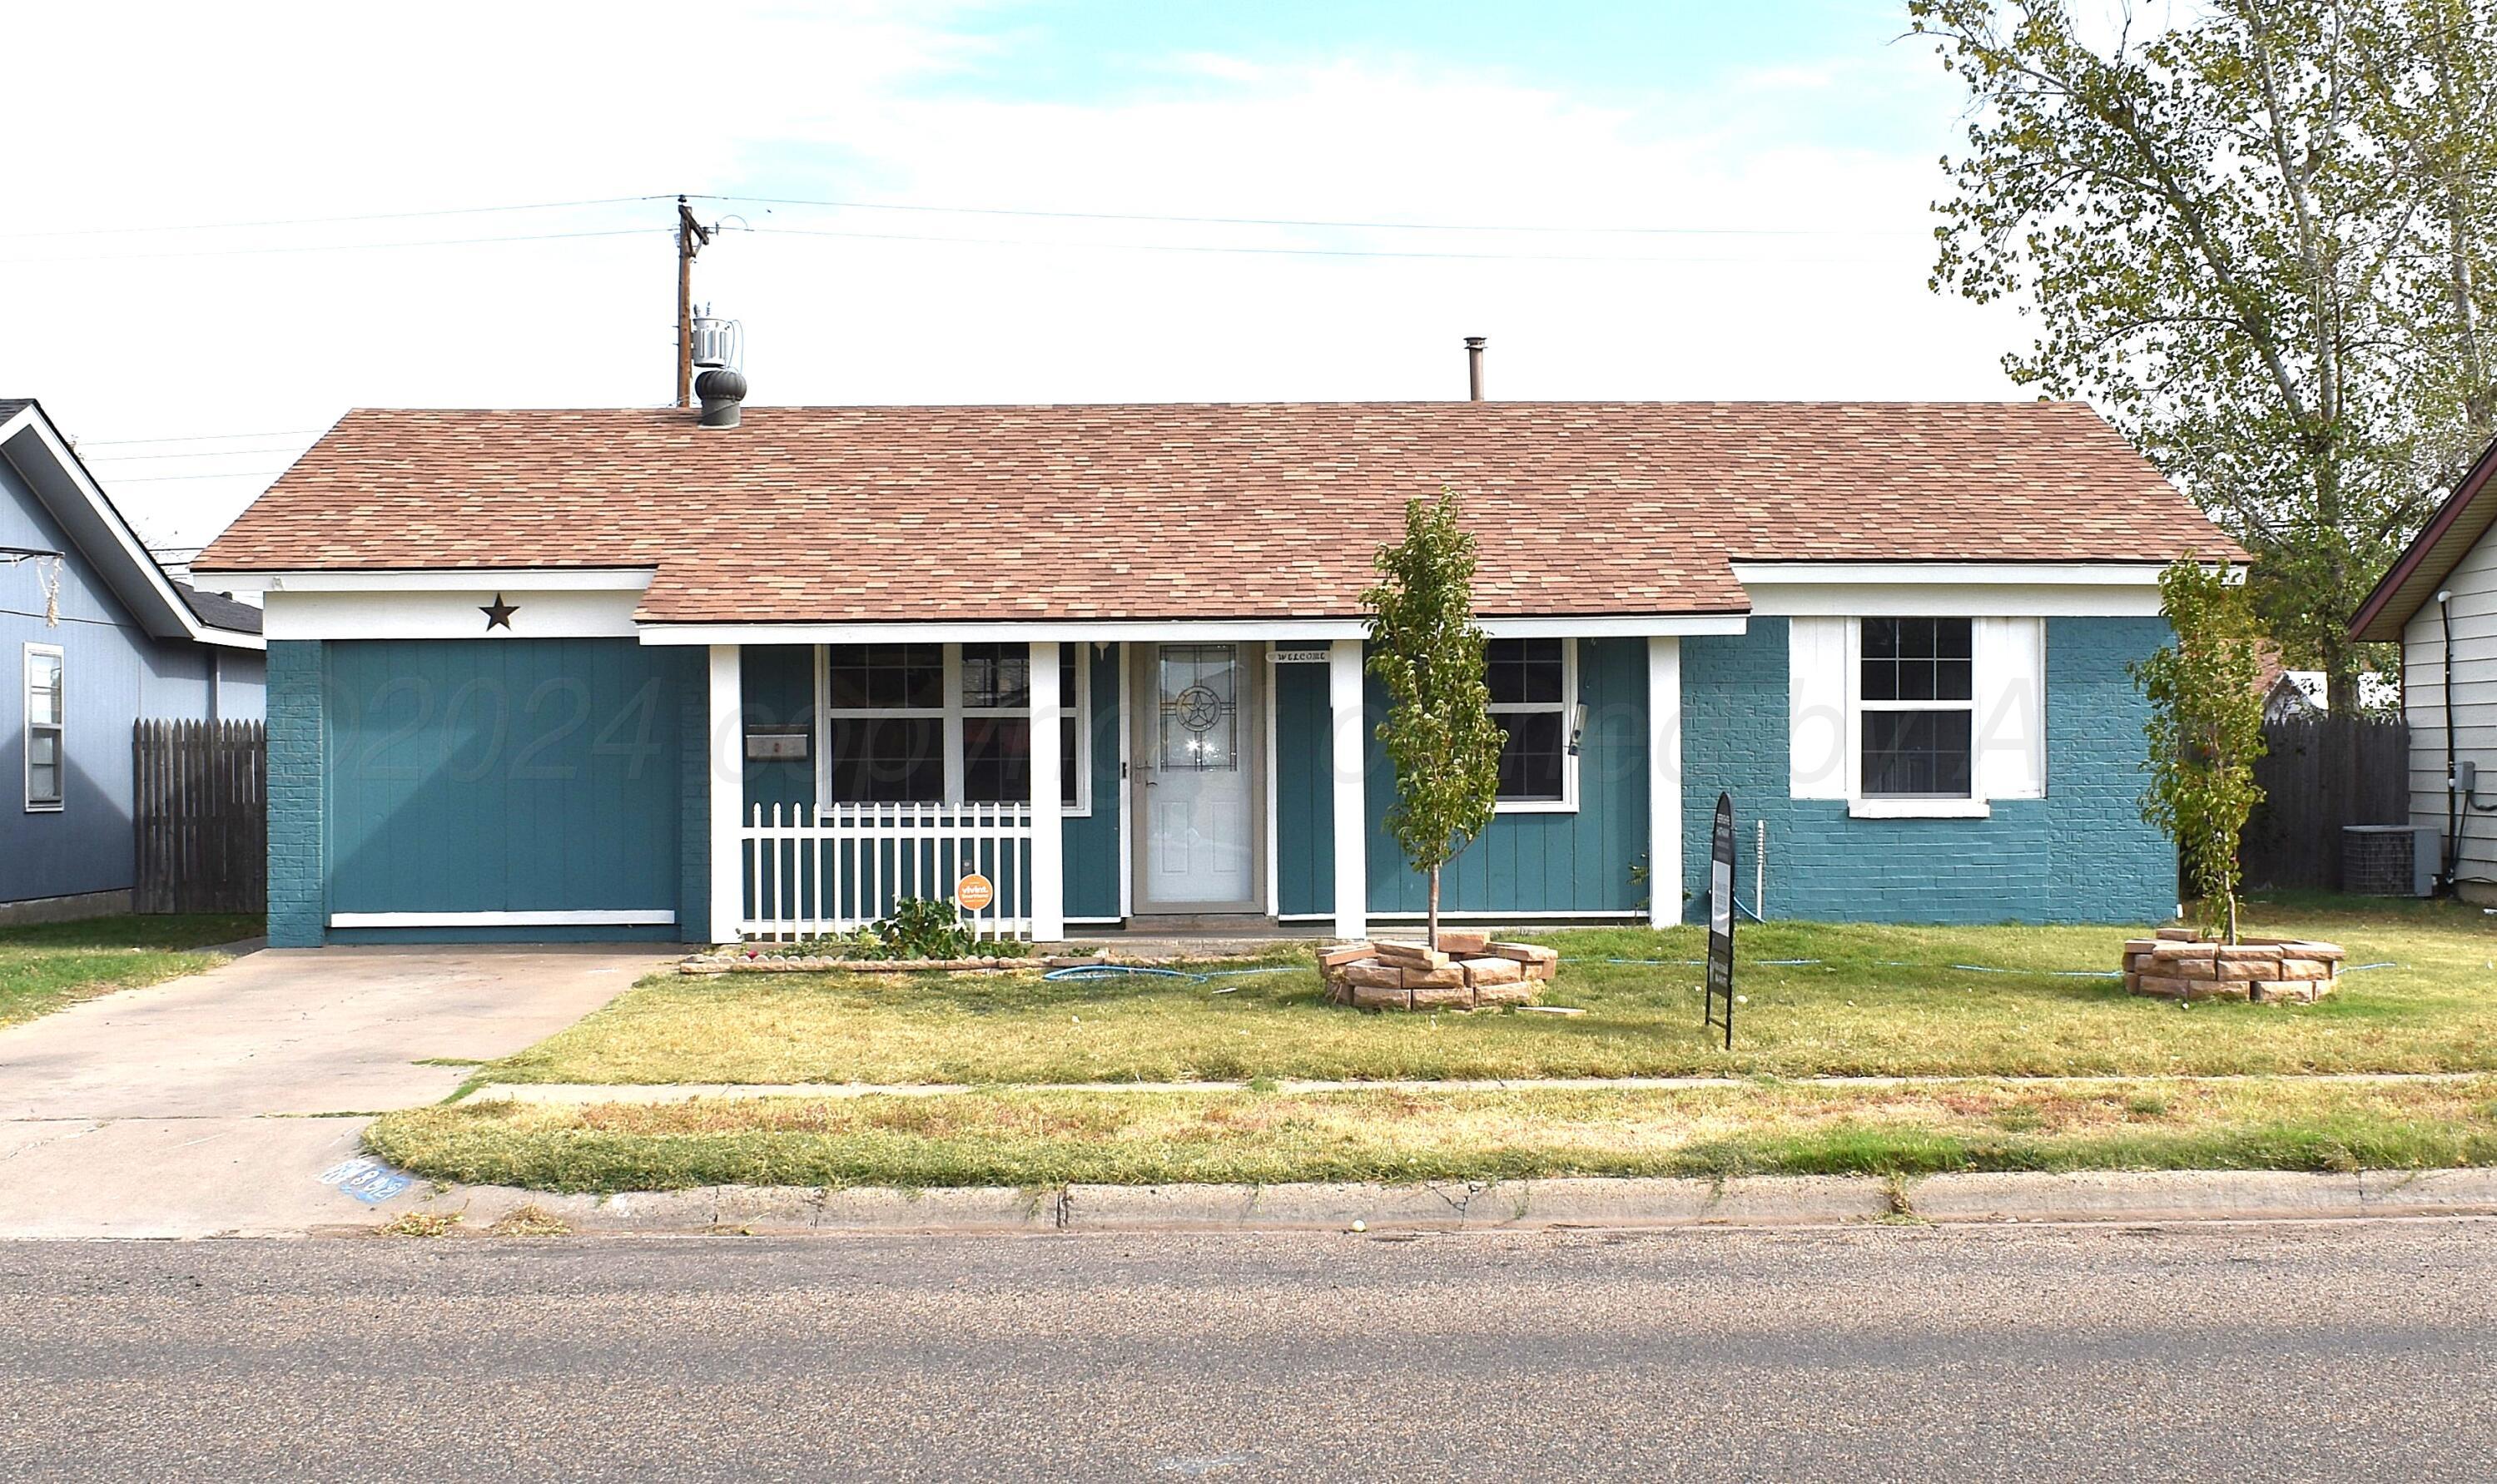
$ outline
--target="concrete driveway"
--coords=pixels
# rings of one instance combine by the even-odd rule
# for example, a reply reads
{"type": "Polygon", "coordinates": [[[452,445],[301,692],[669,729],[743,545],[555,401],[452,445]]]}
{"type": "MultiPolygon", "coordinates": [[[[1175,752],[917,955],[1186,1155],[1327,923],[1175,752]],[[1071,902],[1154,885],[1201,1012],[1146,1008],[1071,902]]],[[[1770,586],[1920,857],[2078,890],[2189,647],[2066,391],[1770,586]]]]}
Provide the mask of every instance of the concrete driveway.
{"type": "Polygon", "coordinates": [[[0,1237],[247,1235],[372,1222],[387,1214],[318,1177],[354,1157],[370,1114],[443,1099],[469,1075],[465,1065],[419,1065],[427,1059],[485,1060],[517,1051],[579,1020],[667,961],[657,947],[268,949],[172,984],[106,995],[0,1033],[0,1237]]]}

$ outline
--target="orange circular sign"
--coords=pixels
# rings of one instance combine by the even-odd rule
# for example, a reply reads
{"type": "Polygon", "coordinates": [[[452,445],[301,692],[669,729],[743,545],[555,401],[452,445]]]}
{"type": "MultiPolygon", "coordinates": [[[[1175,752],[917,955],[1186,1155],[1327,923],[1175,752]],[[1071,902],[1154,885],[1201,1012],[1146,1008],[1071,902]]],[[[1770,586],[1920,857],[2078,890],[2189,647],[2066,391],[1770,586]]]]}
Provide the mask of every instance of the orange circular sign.
{"type": "Polygon", "coordinates": [[[975,913],[985,910],[992,904],[995,896],[993,883],[983,874],[973,872],[963,875],[957,882],[957,902],[961,908],[975,913]]]}

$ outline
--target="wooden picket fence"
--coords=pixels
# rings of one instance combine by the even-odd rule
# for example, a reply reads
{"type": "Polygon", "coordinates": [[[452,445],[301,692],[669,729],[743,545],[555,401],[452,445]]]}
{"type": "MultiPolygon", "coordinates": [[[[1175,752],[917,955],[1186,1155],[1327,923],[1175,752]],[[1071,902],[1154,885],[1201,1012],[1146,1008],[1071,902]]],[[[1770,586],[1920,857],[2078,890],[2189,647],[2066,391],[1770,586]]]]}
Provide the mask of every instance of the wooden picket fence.
{"type": "Polygon", "coordinates": [[[267,905],[266,729],[263,723],[142,720],[134,724],[136,883],[135,910],[142,913],[205,912],[261,913],[267,905]]]}

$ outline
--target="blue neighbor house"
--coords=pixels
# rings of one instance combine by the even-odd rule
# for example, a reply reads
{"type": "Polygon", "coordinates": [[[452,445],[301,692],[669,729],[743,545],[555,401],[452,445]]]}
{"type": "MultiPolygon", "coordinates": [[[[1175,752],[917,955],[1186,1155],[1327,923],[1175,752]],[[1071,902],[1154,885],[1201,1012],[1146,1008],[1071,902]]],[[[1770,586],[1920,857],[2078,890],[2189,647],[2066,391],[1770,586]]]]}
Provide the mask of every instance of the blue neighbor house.
{"type": "Polygon", "coordinates": [[[138,539],[35,400],[0,399],[0,645],[10,671],[0,710],[0,775],[15,798],[0,805],[0,922],[35,921],[129,911],[136,875],[133,724],[139,720],[260,720],[263,710],[263,642],[257,609],[172,580],[138,539]]]}
{"type": "Polygon", "coordinates": [[[1770,917],[1914,922],[2154,921],[2176,906],[2174,853],[2138,816],[2145,709],[2125,668],[2164,643],[2156,576],[2178,556],[2243,556],[2107,426],[2081,404],[1439,403],[351,412],[198,562],[265,600],[269,636],[272,941],[796,938],[871,921],[901,897],[989,898],[983,929],[1041,940],[1114,930],[1278,923],[1348,938],[1420,914],[1424,891],[1381,828],[1394,778],[1375,735],[1385,702],[1365,672],[1360,594],[1407,500],[1455,487],[1481,550],[1477,595],[1503,750],[1498,816],[1444,875],[1453,918],[1675,923],[1696,909],[1715,798],[1729,790],[1742,825],[1744,889],[1770,917]]]}

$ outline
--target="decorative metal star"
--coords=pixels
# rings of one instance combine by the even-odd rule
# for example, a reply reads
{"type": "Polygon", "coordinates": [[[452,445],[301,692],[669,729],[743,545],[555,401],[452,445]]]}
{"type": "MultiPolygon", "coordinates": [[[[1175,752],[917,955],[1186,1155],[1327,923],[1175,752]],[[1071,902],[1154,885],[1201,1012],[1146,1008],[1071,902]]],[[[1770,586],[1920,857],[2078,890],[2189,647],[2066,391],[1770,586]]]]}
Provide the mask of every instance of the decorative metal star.
{"type": "Polygon", "coordinates": [[[487,616],[487,630],[498,627],[509,629],[512,615],[517,612],[517,606],[506,603],[502,594],[498,592],[490,604],[482,606],[479,611],[487,616]]]}

